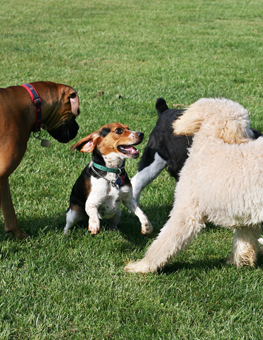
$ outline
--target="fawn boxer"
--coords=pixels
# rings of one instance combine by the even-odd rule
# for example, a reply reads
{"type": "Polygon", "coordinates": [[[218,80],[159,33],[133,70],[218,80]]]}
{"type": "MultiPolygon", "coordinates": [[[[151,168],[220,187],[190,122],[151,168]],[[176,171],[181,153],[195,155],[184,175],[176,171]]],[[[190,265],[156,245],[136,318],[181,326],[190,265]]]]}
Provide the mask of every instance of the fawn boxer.
{"type": "Polygon", "coordinates": [[[41,127],[48,131],[48,133],[61,143],[67,143],[76,136],[78,129],[78,125],[75,120],[79,113],[79,98],[76,91],[70,86],[44,81],[34,82],[34,83],[0,89],[0,150],[0,205],[3,213],[5,224],[5,231],[12,234],[13,236],[21,239],[28,236],[20,231],[11,198],[8,178],[17,167],[21,161],[25,153],[31,132],[36,133],[39,139],[41,127]]]}

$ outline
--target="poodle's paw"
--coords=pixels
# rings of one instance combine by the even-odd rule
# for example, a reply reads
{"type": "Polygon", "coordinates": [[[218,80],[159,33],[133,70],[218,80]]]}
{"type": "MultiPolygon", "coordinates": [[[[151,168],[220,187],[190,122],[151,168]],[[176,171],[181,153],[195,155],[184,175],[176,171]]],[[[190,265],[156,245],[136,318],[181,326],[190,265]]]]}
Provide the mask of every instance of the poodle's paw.
{"type": "Polygon", "coordinates": [[[127,272],[141,273],[145,273],[152,272],[149,265],[146,261],[142,260],[137,262],[132,262],[126,265],[124,269],[127,272]]]}

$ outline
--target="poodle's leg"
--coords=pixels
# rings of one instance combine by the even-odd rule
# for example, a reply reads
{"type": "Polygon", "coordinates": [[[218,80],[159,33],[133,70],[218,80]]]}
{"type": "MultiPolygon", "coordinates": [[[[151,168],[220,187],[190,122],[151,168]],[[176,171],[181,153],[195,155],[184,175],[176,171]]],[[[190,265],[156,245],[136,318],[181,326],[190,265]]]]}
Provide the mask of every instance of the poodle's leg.
{"type": "Polygon", "coordinates": [[[256,260],[257,254],[259,250],[259,244],[258,240],[260,236],[261,232],[261,228],[262,227],[259,225],[248,227],[240,227],[235,230],[232,252],[228,263],[234,264],[238,267],[249,265],[254,267],[256,260]]]}
{"type": "MultiPolygon", "coordinates": [[[[167,165],[167,162],[162,158],[161,158],[157,152],[153,155],[149,152],[150,161],[151,163],[143,168],[143,164],[139,166],[137,174],[132,178],[131,182],[133,189],[133,196],[138,203],[139,199],[142,190],[156,178],[167,165]]],[[[145,159],[145,154],[143,156],[145,159]]],[[[144,160],[145,164],[146,160],[144,160]]],[[[147,149],[145,152],[146,153],[147,149]]]]}
{"type": "Polygon", "coordinates": [[[182,249],[188,246],[188,245],[201,229],[205,226],[198,208],[192,211],[188,209],[179,210],[175,208],[171,211],[171,216],[170,218],[162,229],[156,240],[152,244],[147,251],[145,257],[140,261],[128,264],[125,268],[126,271],[131,272],[139,272],[143,273],[152,272],[156,272],[158,268],[162,268],[172,256],[178,256],[182,249]]]}

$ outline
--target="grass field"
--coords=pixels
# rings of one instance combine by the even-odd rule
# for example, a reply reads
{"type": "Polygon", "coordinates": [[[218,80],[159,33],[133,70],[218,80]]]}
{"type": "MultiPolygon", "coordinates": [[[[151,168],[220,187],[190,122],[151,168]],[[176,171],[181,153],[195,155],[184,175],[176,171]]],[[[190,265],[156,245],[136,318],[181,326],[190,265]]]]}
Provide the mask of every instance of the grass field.
{"type": "MultiPolygon", "coordinates": [[[[4,234],[4,224],[1,216],[0,254],[0,339],[126,339],[216,339],[263,340],[263,255],[259,256],[257,267],[237,269],[226,264],[231,248],[233,232],[209,225],[180,257],[158,274],[136,275],[125,273],[123,269],[128,260],[141,258],[166,221],[173,203],[174,182],[165,171],[142,193],[140,204],[154,225],[153,237],[147,238],[140,234],[139,220],[122,208],[123,215],[118,232],[109,231],[103,226],[99,235],[92,237],[83,224],[74,228],[67,238],[62,235],[70,191],[77,177],[90,159],[90,155],[70,151],[70,145],[106,123],[120,121],[131,128],[145,133],[145,140],[138,148],[142,152],[157,118],[154,106],[157,97],[164,97],[170,108],[178,104],[187,106],[201,97],[225,97],[239,102],[251,112],[251,126],[263,131],[263,39],[263,10],[261,1],[212,0],[208,1],[148,0],[141,1],[133,0],[44,0],[40,1],[2,0],[0,16],[1,25],[0,56],[0,86],[5,87],[40,80],[48,80],[71,85],[78,91],[81,101],[80,129],[77,138],[68,145],[63,145],[53,140],[50,149],[41,148],[39,141],[31,137],[25,158],[10,179],[13,200],[21,229],[32,236],[21,243],[11,239],[4,234]]],[[[137,161],[128,160],[127,170],[131,177],[135,174],[137,161]]],[[[43,138],[49,137],[44,131],[43,138]]]]}

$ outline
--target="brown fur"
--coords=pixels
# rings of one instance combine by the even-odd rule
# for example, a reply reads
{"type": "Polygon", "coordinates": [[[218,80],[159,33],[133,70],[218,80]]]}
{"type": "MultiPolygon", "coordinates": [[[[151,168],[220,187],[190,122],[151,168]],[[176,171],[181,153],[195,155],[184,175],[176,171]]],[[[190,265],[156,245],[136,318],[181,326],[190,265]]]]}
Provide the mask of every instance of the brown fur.
{"type": "Polygon", "coordinates": [[[136,144],[139,139],[137,135],[132,131],[129,130],[128,126],[124,125],[120,123],[113,123],[104,126],[97,131],[94,132],[83,138],[78,142],[71,147],[71,151],[76,149],[82,152],[92,152],[96,146],[101,153],[105,156],[112,152],[118,153],[118,146],[123,145],[127,145],[136,144]],[[105,128],[111,130],[106,137],[102,137],[100,133],[105,128]],[[121,136],[113,132],[119,128],[123,129],[121,136]]]}
{"type": "MultiPolygon", "coordinates": [[[[0,143],[1,147],[0,154],[0,205],[4,216],[6,232],[11,232],[13,236],[20,238],[28,236],[21,232],[19,228],[11,197],[8,178],[17,167],[21,161],[25,153],[27,147],[27,143],[31,132],[34,131],[35,121],[35,109],[29,94],[25,88],[21,86],[13,86],[0,89],[0,143]]],[[[42,122],[48,132],[52,133],[66,122],[70,122],[78,113],[79,99],[74,89],[66,85],[49,82],[37,82],[32,83],[42,100],[42,122]],[[74,100],[70,97],[74,95],[74,100]]]]}

